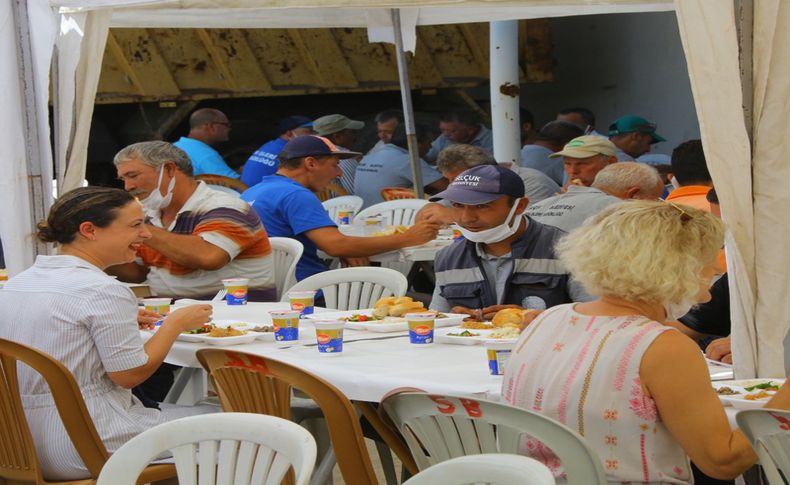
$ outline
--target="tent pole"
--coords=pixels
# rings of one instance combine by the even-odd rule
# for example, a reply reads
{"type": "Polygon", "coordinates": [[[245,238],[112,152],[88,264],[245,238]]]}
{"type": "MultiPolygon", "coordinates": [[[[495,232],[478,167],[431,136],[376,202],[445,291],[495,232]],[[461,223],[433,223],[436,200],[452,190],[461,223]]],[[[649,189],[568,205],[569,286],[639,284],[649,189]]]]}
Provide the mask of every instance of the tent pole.
{"type": "Polygon", "coordinates": [[[412,177],[415,192],[420,199],[424,197],[424,187],[420,165],[419,152],[414,117],[409,78],[408,67],[405,52],[404,52],[399,9],[391,9],[392,21],[394,33],[396,55],[404,116],[404,122],[407,140],[412,177]]]}
{"type": "Polygon", "coordinates": [[[506,21],[495,21],[490,23],[490,81],[491,113],[494,153],[495,159],[501,163],[519,164],[520,158],[520,139],[519,98],[520,94],[518,70],[518,20],[508,20],[506,21]]]}
{"type": "MultiPolygon", "coordinates": [[[[12,8],[17,36],[17,61],[22,77],[21,81],[22,113],[24,125],[27,174],[31,212],[30,233],[35,235],[37,223],[45,218],[45,208],[47,197],[45,190],[52,190],[49,181],[43,180],[41,163],[46,159],[41,149],[38,115],[33,68],[33,57],[28,6],[27,0],[13,0],[12,8]]],[[[47,254],[47,246],[34,238],[33,247],[34,255],[47,254]]]]}
{"type": "Polygon", "coordinates": [[[751,142],[753,135],[753,112],[754,96],[753,73],[753,38],[754,4],[754,0],[735,0],[736,20],[737,33],[738,37],[741,77],[741,81],[743,96],[743,107],[745,124],[748,137],[751,142]]]}

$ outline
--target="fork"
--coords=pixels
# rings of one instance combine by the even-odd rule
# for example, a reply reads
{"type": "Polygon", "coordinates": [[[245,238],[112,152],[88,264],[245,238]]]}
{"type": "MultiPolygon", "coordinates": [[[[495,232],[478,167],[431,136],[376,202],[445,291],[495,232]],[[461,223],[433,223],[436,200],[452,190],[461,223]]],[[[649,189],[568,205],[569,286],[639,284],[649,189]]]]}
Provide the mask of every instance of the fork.
{"type": "Polygon", "coordinates": [[[214,302],[222,301],[226,296],[228,291],[224,288],[220,290],[216,294],[211,301],[214,302]]]}

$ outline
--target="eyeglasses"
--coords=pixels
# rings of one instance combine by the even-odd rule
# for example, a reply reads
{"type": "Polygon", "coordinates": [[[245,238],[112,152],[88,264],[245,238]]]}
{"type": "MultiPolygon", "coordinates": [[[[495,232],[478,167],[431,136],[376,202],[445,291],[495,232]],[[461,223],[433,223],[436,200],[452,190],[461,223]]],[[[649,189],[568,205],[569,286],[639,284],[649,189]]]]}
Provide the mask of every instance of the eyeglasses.
{"type": "Polygon", "coordinates": [[[680,219],[682,223],[690,221],[694,217],[688,213],[680,206],[672,202],[662,199],[658,199],[667,204],[668,204],[679,212],[680,219]]]}

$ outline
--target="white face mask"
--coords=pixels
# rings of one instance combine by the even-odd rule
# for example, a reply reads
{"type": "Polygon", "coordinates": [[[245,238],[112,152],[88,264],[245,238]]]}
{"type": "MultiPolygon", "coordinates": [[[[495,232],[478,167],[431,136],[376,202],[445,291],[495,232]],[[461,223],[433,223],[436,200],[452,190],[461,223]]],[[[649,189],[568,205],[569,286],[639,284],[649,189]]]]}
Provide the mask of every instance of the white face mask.
{"type": "Polygon", "coordinates": [[[478,243],[491,244],[499,242],[511,236],[516,233],[520,225],[521,221],[521,217],[515,217],[515,213],[521,198],[517,198],[505,221],[501,224],[492,228],[476,232],[465,229],[459,225],[459,229],[462,235],[467,239],[473,242],[478,243]]]}
{"type": "Polygon", "coordinates": [[[695,304],[693,300],[687,300],[680,303],[668,303],[664,305],[665,312],[667,321],[672,321],[677,320],[687,314],[695,304]]]}
{"type": "Polygon", "coordinates": [[[146,199],[139,200],[145,209],[153,211],[164,209],[171,203],[173,196],[173,191],[175,184],[175,177],[172,177],[168,185],[167,193],[164,197],[161,193],[160,188],[164,173],[164,165],[162,165],[156,187],[146,199]]]}

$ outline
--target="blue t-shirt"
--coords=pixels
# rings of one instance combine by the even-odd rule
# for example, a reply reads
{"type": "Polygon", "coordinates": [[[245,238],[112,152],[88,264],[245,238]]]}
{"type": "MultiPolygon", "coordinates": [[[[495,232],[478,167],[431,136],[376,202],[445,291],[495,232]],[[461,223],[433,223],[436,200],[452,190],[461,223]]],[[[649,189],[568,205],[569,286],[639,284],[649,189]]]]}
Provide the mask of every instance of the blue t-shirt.
{"type": "Polygon", "coordinates": [[[177,141],[173,145],[186,152],[192,162],[194,175],[207,174],[215,174],[236,179],[240,178],[239,174],[230,168],[216,150],[202,141],[186,137],[182,137],[177,141]]]}
{"type": "Polygon", "coordinates": [[[254,154],[250,156],[246,162],[240,179],[249,187],[256,185],[266,176],[273,175],[278,169],[279,162],[277,157],[287,142],[279,137],[269,141],[256,150],[254,154]]]}
{"type": "Polygon", "coordinates": [[[564,171],[564,167],[562,158],[548,158],[553,152],[548,148],[538,145],[528,144],[523,147],[521,151],[520,167],[535,169],[544,173],[559,185],[563,185],[564,171]]]}
{"type": "MultiPolygon", "coordinates": [[[[393,144],[386,144],[376,151],[365,156],[357,167],[354,180],[354,194],[364,199],[363,208],[383,201],[380,193],[381,189],[389,187],[401,187],[408,188],[413,187],[412,175],[408,151],[393,144]]],[[[420,160],[423,183],[427,186],[443,177],[437,169],[420,160]]]]}
{"type": "Polygon", "coordinates": [[[304,233],[311,230],[323,227],[336,227],[315,194],[291,178],[278,175],[264,176],[261,182],[242,193],[241,198],[249,203],[255,210],[259,216],[269,237],[289,237],[300,241],[304,247],[304,252],[296,267],[296,277],[298,281],[328,269],[317,255],[317,246],[304,233]]]}

